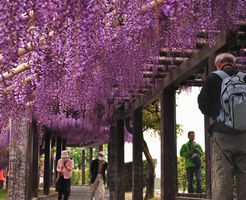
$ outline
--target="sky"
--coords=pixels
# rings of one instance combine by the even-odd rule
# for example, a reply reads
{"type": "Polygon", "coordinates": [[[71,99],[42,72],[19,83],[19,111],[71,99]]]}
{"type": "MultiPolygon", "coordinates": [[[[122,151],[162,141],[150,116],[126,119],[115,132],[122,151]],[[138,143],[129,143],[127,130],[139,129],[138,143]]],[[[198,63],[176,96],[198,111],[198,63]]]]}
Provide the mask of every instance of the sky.
{"type": "MultiPolygon", "coordinates": [[[[201,145],[204,151],[205,144],[204,123],[204,118],[198,107],[197,101],[197,97],[199,93],[201,88],[197,87],[193,87],[186,91],[181,92],[181,93],[176,95],[176,123],[182,125],[183,133],[182,135],[177,137],[177,154],[179,157],[179,152],[182,145],[188,141],[187,135],[188,131],[192,130],[195,131],[196,135],[195,141],[201,145]]],[[[153,158],[157,159],[156,173],[156,177],[159,178],[160,176],[160,139],[159,135],[151,131],[150,134],[145,132],[144,137],[147,143],[151,154],[153,158]]],[[[132,143],[125,143],[125,162],[129,162],[132,161],[132,143]]],[[[145,159],[144,155],[142,159],[145,159]]]]}

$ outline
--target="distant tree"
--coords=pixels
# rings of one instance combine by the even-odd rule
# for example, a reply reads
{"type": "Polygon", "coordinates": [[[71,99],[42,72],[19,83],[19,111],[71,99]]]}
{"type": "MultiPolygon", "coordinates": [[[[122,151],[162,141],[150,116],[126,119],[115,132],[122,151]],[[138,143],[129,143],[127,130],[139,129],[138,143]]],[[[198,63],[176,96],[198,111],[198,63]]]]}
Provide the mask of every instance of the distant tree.
{"type": "Polygon", "coordinates": [[[72,147],[71,150],[70,154],[72,159],[73,159],[75,168],[77,169],[81,169],[82,167],[82,151],[81,147],[72,147]]]}

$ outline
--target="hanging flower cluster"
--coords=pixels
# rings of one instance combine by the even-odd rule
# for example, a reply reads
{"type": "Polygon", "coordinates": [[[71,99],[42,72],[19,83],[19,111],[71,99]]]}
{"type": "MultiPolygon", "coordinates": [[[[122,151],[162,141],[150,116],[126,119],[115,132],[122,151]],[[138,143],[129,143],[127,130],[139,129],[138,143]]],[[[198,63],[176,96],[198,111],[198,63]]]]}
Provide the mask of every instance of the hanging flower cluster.
{"type": "Polygon", "coordinates": [[[140,8],[149,1],[141,0],[131,0],[123,1],[115,0],[85,1],[71,0],[17,0],[13,1],[0,1],[0,74],[0,105],[1,127],[8,123],[9,118],[14,116],[19,112],[28,109],[29,118],[35,117],[40,125],[45,125],[54,129],[71,143],[82,144],[108,140],[109,120],[117,111],[118,105],[122,104],[123,99],[130,99],[137,94],[138,89],[146,87],[149,82],[143,79],[143,72],[146,68],[146,62],[154,66],[159,62],[156,58],[159,54],[160,47],[173,47],[181,49],[194,48],[198,31],[207,31],[212,37],[216,31],[234,29],[239,21],[245,20],[246,4],[244,0],[198,0],[165,0],[159,10],[153,10],[143,13],[140,8]],[[14,68],[23,69],[21,73],[6,79],[14,68]],[[162,19],[159,25],[159,18],[162,19]]]}

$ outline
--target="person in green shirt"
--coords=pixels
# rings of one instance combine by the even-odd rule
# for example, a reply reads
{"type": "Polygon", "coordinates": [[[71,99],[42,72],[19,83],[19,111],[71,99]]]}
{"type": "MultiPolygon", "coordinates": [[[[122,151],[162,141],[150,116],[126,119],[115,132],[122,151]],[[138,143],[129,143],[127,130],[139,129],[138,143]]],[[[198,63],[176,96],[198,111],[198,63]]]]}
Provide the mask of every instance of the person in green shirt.
{"type": "Polygon", "coordinates": [[[203,151],[200,145],[195,142],[195,132],[193,131],[189,131],[188,134],[189,141],[186,143],[182,145],[180,152],[181,157],[185,158],[185,165],[187,174],[188,188],[188,193],[194,193],[193,182],[193,178],[195,173],[196,179],[196,193],[202,193],[201,182],[202,182],[201,175],[201,163],[200,158],[203,154],[203,151]]]}

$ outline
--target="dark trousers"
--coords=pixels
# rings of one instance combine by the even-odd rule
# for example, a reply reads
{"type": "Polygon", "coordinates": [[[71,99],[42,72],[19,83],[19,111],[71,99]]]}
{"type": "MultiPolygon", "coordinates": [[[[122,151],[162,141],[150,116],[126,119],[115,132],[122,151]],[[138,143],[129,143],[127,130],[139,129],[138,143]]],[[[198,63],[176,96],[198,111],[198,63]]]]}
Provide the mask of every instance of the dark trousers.
{"type": "Polygon", "coordinates": [[[8,191],[8,188],[9,176],[6,176],[6,188],[8,191]]]}
{"type": "Polygon", "coordinates": [[[2,180],[0,180],[0,189],[4,189],[3,188],[4,181],[2,180]]]}
{"type": "Polygon", "coordinates": [[[193,178],[195,174],[196,177],[196,193],[202,193],[201,182],[201,168],[199,167],[188,167],[190,168],[186,168],[187,173],[188,187],[188,193],[194,193],[193,182],[193,178]]]}
{"type": "Polygon", "coordinates": [[[63,198],[63,200],[68,200],[69,195],[70,195],[71,179],[64,179],[62,176],[61,181],[58,191],[58,200],[62,200],[62,196],[63,198]]]}
{"type": "Polygon", "coordinates": [[[68,200],[69,194],[68,193],[64,194],[59,192],[58,195],[58,200],[62,200],[62,196],[63,198],[63,200],[68,200]]]}

